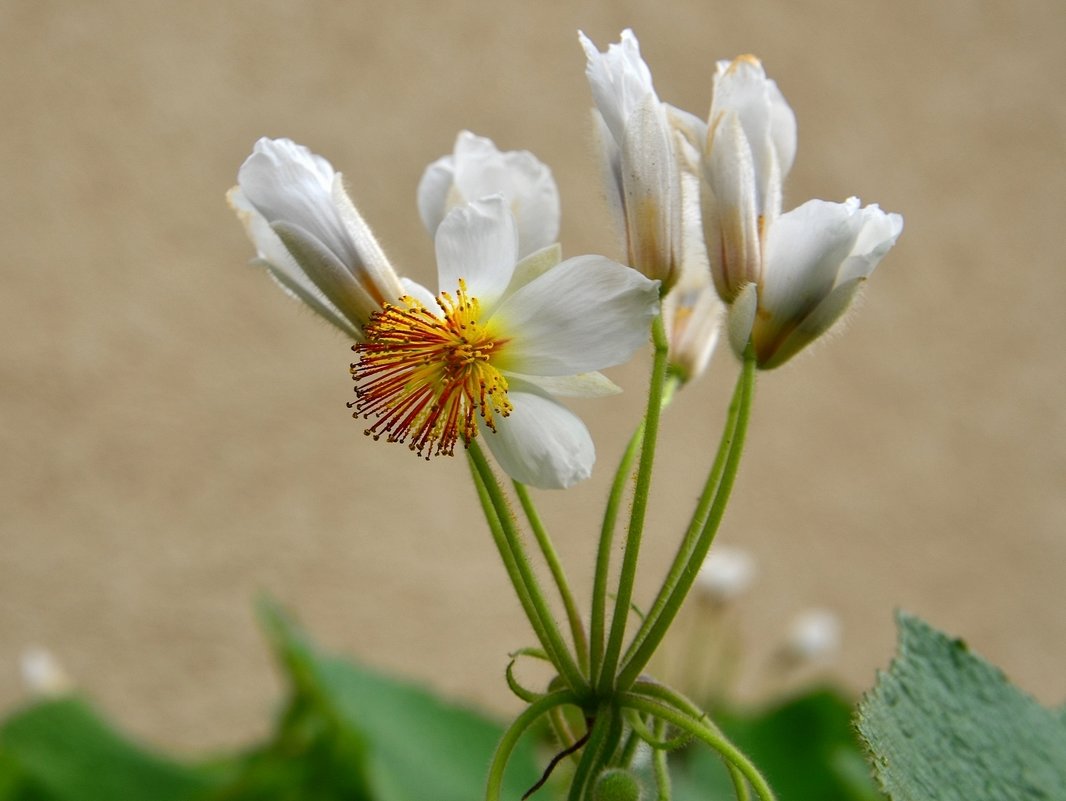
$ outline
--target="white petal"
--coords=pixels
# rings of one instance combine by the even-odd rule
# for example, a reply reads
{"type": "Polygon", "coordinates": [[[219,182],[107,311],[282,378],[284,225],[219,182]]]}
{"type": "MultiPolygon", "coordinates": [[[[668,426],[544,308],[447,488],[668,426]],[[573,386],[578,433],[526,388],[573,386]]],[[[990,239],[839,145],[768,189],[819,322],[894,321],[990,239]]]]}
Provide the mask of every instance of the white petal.
{"type": "Polygon", "coordinates": [[[768,342],[758,351],[759,366],[764,369],[772,369],[783,364],[816,339],[826,333],[846,312],[857,292],[865,282],[866,278],[858,277],[837,286],[779,342],[768,342]]]}
{"type": "Polygon", "coordinates": [[[430,235],[434,236],[448,209],[449,194],[452,190],[455,176],[454,157],[450,155],[438,159],[427,167],[420,181],[417,192],[417,205],[422,222],[430,235]]]}
{"type": "Polygon", "coordinates": [[[431,312],[439,315],[440,311],[436,298],[431,291],[420,284],[410,279],[404,278],[402,282],[404,294],[409,296],[431,312]]]}
{"type": "Polygon", "coordinates": [[[336,256],[310,233],[291,223],[281,221],[274,223],[271,227],[307,277],[330,302],[352,325],[356,330],[361,330],[373,312],[379,309],[380,305],[352,275],[336,256]]]}
{"type": "Polygon", "coordinates": [[[349,270],[367,293],[371,295],[379,305],[386,302],[395,302],[403,292],[400,280],[369,227],[354,205],[345,189],[342,174],[337,173],[334,178],[331,195],[336,212],[355,255],[355,260],[346,264],[349,270]]]}
{"type": "Polygon", "coordinates": [[[758,303],[757,286],[753,283],[749,283],[741,289],[733,303],[728,308],[727,331],[730,344],[735,354],[742,358],[750,338],[755,320],[758,303]]]}
{"type": "Polygon", "coordinates": [[[317,314],[356,341],[362,338],[360,325],[346,319],[336,307],[308,277],[267,222],[251,205],[238,187],[233,187],[227,194],[227,200],[244,225],[247,233],[257,250],[257,257],[251,263],[265,269],[286,294],[304,303],[317,314]]]}
{"type": "Polygon", "coordinates": [[[768,82],[768,94],[771,107],[771,137],[776,155],[781,179],[787,176],[794,162],[797,145],[797,127],[795,115],[774,81],[768,82]]]}
{"type": "Polygon", "coordinates": [[[675,279],[680,247],[680,189],[678,169],[672,145],[673,133],[669,126],[664,109],[654,96],[649,96],[634,112],[626,123],[626,131],[622,146],[621,164],[630,265],[651,278],[661,280],[668,288],[675,279]]]}
{"type": "Polygon", "coordinates": [[[751,150],[757,189],[757,206],[760,213],[768,212],[772,216],[778,212],[775,202],[780,193],[780,182],[790,166],[795,152],[795,121],[794,116],[774,82],[768,79],[760,62],[752,56],[742,56],[725,66],[720,61],[715,80],[711,116],[712,123],[722,114],[735,114],[739,120],[751,150]]]}
{"type": "Polygon", "coordinates": [[[258,262],[285,293],[306,305],[313,311],[325,320],[336,327],[352,340],[360,342],[364,339],[362,330],[346,318],[315,288],[293,280],[289,275],[278,269],[271,263],[261,260],[256,260],[252,263],[258,262]]]}
{"type": "Polygon", "coordinates": [[[622,31],[620,43],[610,45],[606,53],[600,53],[594,44],[580,31],[579,39],[587,58],[586,73],[594,101],[614,139],[620,144],[623,140],[626,123],[633,112],[649,95],[655,95],[650,71],[640,55],[638,41],[630,29],[622,31]]]}
{"type": "Polygon", "coordinates": [[[227,200],[231,208],[235,211],[243,225],[249,238],[255,246],[259,260],[273,265],[274,269],[286,275],[291,281],[303,285],[309,292],[322,294],[306,276],[268,223],[250,203],[238,187],[233,187],[227,194],[227,200]]]}
{"type": "Polygon", "coordinates": [[[739,119],[733,112],[720,117],[709,129],[706,156],[704,161],[705,199],[703,211],[704,235],[716,288],[723,299],[730,303],[738,291],[747,283],[760,281],[763,265],[759,225],[754,165],[750,148],[739,119]]]}
{"type": "Polygon", "coordinates": [[[479,299],[485,312],[502,296],[511,280],[517,259],[517,230],[513,215],[503,197],[496,195],[466,204],[449,212],[437,230],[436,240],[439,286],[441,291],[454,294],[461,278],[465,281],[470,295],[479,299]]]}
{"type": "Polygon", "coordinates": [[[668,362],[688,382],[704,372],[716,346],[725,307],[708,281],[704,287],[682,293],[677,287],[665,297],[663,305],[664,321],[669,340],[668,362]]]}
{"type": "Polygon", "coordinates": [[[593,398],[613,396],[622,392],[620,387],[601,373],[593,371],[569,376],[533,376],[509,372],[505,375],[509,380],[516,379],[532,384],[550,395],[560,397],[580,397],[593,398]]]}
{"type": "Polygon", "coordinates": [[[760,288],[759,308],[775,319],[774,325],[785,324],[803,317],[830,292],[836,282],[838,270],[850,252],[858,234],[862,218],[858,212],[857,202],[839,203],[812,200],[778,218],[767,237],[764,280],[760,288]]]}
{"type": "Polygon", "coordinates": [[[595,449],[588,430],[579,418],[563,406],[529,386],[515,380],[507,394],[514,408],[508,417],[499,419],[496,433],[481,427],[484,440],[505,472],[519,482],[543,489],[558,489],[567,488],[589,476],[595,460],[595,449]]]}
{"type": "Polygon", "coordinates": [[[270,223],[287,221],[309,232],[345,265],[357,261],[357,256],[346,237],[333,205],[331,193],[335,173],[329,162],[288,139],[271,140],[264,138],[257,141],[253,152],[242,165],[238,173],[238,184],[250,204],[270,223]]]}
{"type": "Polygon", "coordinates": [[[855,278],[869,276],[890,248],[894,245],[902,230],[903,220],[899,214],[886,214],[875,203],[861,209],[861,227],[851,254],[842,265],[837,279],[839,283],[855,278]]]}
{"type": "Polygon", "coordinates": [[[620,147],[610,132],[601,114],[595,108],[592,112],[594,135],[597,140],[602,183],[610,215],[615,225],[615,230],[621,234],[619,251],[626,251],[625,232],[626,227],[620,147]]]}
{"type": "Polygon", "coordinates": [[[511,294],[518,289],[558,265],[562,260],[562,252],[560,244],[556,243],[528,255],[521,259],[516,266],[510,283],[505,294],[511,294]]]}
{"type": "Polygon", "coordinates": [[[698,151],[702,149],[707,133],[707,123],[695,115],[671,105],[663,103],[668,119],[671,125],[684,139],[689,145],[698,151]]]}
{"type": "Polygon", "coordinates": [[[461,197],[470,200],[498,193],[503,195],[510,204],[518,226],[521,255],[526,255],[556,242],[559,230],[560,206],[558,191],[550,169],[527,151],[500,152],[490,139],[464,131],[459,135],[455,148],[455,185],[461,197]]]}
{"type": "Polygon", "coordinates": [[[629,359],[635,350],[648,341],[651,322],[658,312],[658,282],[650,281],[636,271],[599,256],[584,256],[567,260],[508,297],[496,311],[490,323],[501,335],[512,337],[501,357],[500,368],[530,375],[568,375],[591,371],[621,363],[629,359]]]}

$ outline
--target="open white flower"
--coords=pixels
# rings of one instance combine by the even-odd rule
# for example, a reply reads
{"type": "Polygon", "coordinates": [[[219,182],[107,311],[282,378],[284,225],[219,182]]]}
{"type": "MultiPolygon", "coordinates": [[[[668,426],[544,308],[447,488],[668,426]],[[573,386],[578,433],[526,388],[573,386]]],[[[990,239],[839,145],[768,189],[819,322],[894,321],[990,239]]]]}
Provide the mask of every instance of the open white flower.
{"type": "Polygon", "coordinates": [[[601,53],[582,32],[578,35],[587,57],[586,72],[596,108],[596,120],[605,169],[608,197],[626,235],[628,264],[651,278],[661,280],[666,290],[675,282],[681,256],[681,190],[672,128],[666,108],[655,92],[650,71],[640,55],[638,42],[632,31],[627,29],[621,33],[621,41],[601,53]]]}
{"type": "Polygon", "coordinates": [[[558,241],[560,218],[560,203],[558,191],[550,169],[528,151],[501,152],[491,140],[463,130],[457,137],[453,153],[434,162],[424,172],[418,188],[418,206],[421,219],[432,236],[449,211],[465,203],[494,194],[502,194],[508,201],[518,226],[519,253],[522,258],[558,241]]]}
{"type": "Polygon", "coordinates": [[[704,191],[701,198],[704,235],[715,285],[723,300],[730,304],[746,283],[759,282],[763,270],[765,234],[780,213],[782,181],[792,166],[796,148],[796,127],[794,115],[774,81],[767,78],[759,60],[747,54],[729,62],[719,61],[714,81],[714,92],[706,130],[703,158],[704,191]]]}
{"type": "Polygon", "coordinates": [[[365,329],[365,342],[354,346],[359,360],[351,366],[358,399],[351,403],[355,416],[374,420],[365,433],[407,445],[423,457],[452,454],[456,445],[482,436],[504,470],[517,481],[543,488],[565,488],[590,475],[595,456],[591,438],[582,421],[555,400],[553,394],[602,395],[602,383],[587,373],[624,362],[647,340],[650,324],[658,310],[658,283],[601,256],[582,256],[557,263],[556,251],[543,251],[519,262],[517,227],[507,201],[498,194],[455,209],[447,215],[435,233],[440,295],[411,283],[403,300],[373,314],[365,329]]]}
{"type": "Polygon", "coordinates": [[[730,313],[730,330],[734,348],[741,351],[749,334],[759,368],[770,369],[781,365],[830,328],[844,313],[861,286],[900,235],[904,221],[899,214],[885,213],[875,204],[861,208],[858,198],[850,198],[844,203],[811,200],[779,217],[767,234],[765,267],[759,283],[750,285],[734,303],[730,313]]]}
{"type": "Polygon", "coordinates": [[[227,198],[239,216],[258,253],[257,263],[266,268],[284,289],[356,341],[362,340],[362,329],[372,313],[388,302],[396,302],[405,290],[381,248],[344,189],[343,180],[327,160],[290,140],[261,138],[238,172],[238,185],[229,191],[227,198]]]}

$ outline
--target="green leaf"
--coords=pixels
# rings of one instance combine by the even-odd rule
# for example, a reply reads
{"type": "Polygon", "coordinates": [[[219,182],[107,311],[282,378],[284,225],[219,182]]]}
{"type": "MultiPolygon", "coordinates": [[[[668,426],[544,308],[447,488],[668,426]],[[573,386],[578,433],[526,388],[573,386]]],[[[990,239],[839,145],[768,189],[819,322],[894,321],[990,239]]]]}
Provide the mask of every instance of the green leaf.
{"type": "Polygon", "coordinates": [[[876,772],[886,792],[897,801],[990,801],[1060,799],[1066,794],[1066,728],[1059,713],[1048,710],[1009,683],[998,669],[969,651],[963,641],[951,639],[915,617],[901,613],[897,616],[900,636],[899,653],[887,673],[880,674],[876,686],[860,704],[858,728],[869,749],[876,772]]]}
{"type": "MultiPolygon", "coordinates": [[[[277,653],[294,686],[294,692],[303,708],[296,717],[303,717],[303,725],[322,726],[333,738],[342,740],[365,781],[365,790],[374,801],[470,801],[484,795],[488,764],[504,729],[480,714],[443,701],[423,689],[378,674],[344,660],[321,653],[310,644],[300,630],[275,607],[264,604],[262,616],[277,653]]],[[[530,744],[518,749],[507,774],[506,795],[519,798],[539,777],[530,744]]],[[[343,798],[363,798],[357,793],[343,798]]]]}
{"type": "MultiPolygon", "coordinates": [[[[851,723],[853,707],[849,700],[833,689],[815,689],[801,696],[779,703],[766,710],[753,713],[743,711],[716,713],[713,718],[733,743],[748,756],[774,789],[779,801],[873,801],[879,797],[862,755],[862,750],[851,723]]],[[[675,801],[702,801],[709,798],[732,797],[731,784],[718,756],[709,749],[697,744],[689,747],[675,790],[675,801]]]]}
{"type": "Polygon", "coordinates": [[[52,801],[140,801],[184,801],[198,797],[208,786],[208,780],[195,770],[182,767],[133,744],[112,729],[83,701],[74,697],[39,703],[15,714],[0,729],[0,775],[6,785],[4,799],[48,799],[52,801]]]}

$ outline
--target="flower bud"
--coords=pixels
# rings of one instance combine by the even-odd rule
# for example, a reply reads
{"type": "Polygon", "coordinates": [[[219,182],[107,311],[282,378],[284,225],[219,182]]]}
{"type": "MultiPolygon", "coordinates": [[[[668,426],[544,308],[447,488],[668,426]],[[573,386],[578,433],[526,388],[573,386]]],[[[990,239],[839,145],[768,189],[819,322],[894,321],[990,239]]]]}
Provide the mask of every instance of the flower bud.
{"type": "Polygon", "coordinates": [[[733,600],[743,593],[750,585],[756,574],[756,563],[748,552],[738,548],[721,545],[715,545],[711,550],[697,573],[695,587],[703,596],[714,602],[725,603],[733,600]]]}
{"type": "Polygon", "coordinates": [[[793,621],[788,631],[783,653],[786,660],[793,664],[813,664],[829,660],[839,651],[842,636],[840,618],[834,613],[825,609],[809,609],[799,614],[793,621]]]}
{"type": "Polygon", "coordinates": [[[640,801],[643,796],[642,788],[638,779],[630,772],[621,768],[609,768],[600,773],[596,779],[591,794],[592,801],[640,801]]]}

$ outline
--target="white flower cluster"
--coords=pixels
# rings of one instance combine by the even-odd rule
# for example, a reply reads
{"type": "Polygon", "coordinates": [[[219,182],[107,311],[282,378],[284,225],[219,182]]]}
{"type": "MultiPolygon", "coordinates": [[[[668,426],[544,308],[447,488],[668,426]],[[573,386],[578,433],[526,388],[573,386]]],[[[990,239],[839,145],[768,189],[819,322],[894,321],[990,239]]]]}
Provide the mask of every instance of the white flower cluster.
{"type": "Polygon", "coordinates": [[[437,295],[397,272],[346,192],[342,176],[323,158],[286,139],[260,139],[240,169],[229,199],[257,249],[257,260],[285,290],[355,341],[356,416],[372,421],[366,433],[405,444],[424,457],[450,452],[482,435],[504,469],[516,480],[540,487],[566,487],[590,475],[595,455],[589,431],[555,396],[599,396],[618,391],[598,370],[624,362],[647,341],[651,322],[662,311],[672,369],[684,381],[700,375],[713,353],[723,308],[729,307],[731,341],[739,354],[751,347],[760,368],[779,366],[832,325],[899,234],[902,218],[851,199],[841,204],[814,200],[781,214],[781,185],[795,155],[795,122],[792,112],[757,60],[749,56],[719,63],[707,122],[660,102],[632,31],[628,31],[602,54],[582,33],[610,198],[625,236],[627,267],[599,255],[562,260],[558,244],[560,203],[551,171],[528,152],[501,152],[486,138],[460,132],[453,153],[429,165],[418,188],[418,212],[435,241],[439,284],[437,295]]]}
{"type": "MultiPolygon", "coordinates": [[[[650,71],[640,56],[636,38],[629,30],[603,54],[584,35],[580,37],[588,58],[588,77],[602,124],[610,133],[603,145],[615,198],[628,237],[632,267],[654,262],[659,272],[644,271],[669,283],[695,271],[688,301],[677,298],[682,307],[695,310],[702,301],[698,282],[711,280],[721,300],[730,307],[729,333],[734,349],[741,355],[750,342],[760,368],[778,367],[831,327],[845,312],[859,288],[901,234],[902,218],[851,198],[840,204],[814,199],[782,214],[782,184],[794,161],[796,150],[796,118],[773,80],[768,79],[759,60],[749,55],[718,63],[707,121],[659,102],[652,85],[650,71]],[[702,242],[692,233],[692,220],[701,221],[702,242]]],[[[686,343],[689,362],[700,369],[706,360],[686,343]]],[[[691,316],[702,319],[712,312],[702,311],[691,316]]]]}

